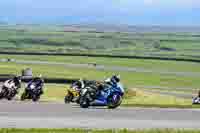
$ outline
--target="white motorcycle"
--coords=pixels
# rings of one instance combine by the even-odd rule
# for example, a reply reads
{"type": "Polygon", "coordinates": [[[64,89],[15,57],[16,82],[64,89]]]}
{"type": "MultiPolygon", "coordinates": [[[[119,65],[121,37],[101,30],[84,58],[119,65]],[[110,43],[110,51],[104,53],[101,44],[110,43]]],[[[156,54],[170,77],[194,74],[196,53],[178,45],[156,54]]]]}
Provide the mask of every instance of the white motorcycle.
{"type": "Polygon", "coordinates": [[[192,100],[192,104],[200,104],[200,97],[194,97],[192,100]]]}
{"type": "Polygon", "coordinates": [[[15,77],[15,78],[7,80],[8,81],[5,81],[1,89],[0,94],[0,99],[5,98],[9,100],[12,100],[18,92],[18,91],[21,86],[21,81],[20,77],[15,77]]]}

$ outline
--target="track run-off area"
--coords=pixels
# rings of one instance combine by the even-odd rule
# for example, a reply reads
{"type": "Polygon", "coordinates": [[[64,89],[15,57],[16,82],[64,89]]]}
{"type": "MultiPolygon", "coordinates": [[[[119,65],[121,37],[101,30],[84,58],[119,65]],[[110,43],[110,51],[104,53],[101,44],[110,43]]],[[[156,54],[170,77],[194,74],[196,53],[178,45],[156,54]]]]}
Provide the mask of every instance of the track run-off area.
{"type": "Polygon", "coordinates": [[[123,128],[135,129],[154,128],[200,128],[200,109],[170,109],[148,108],[128,108],[120,107],[116,109],[111,110],[103,107],[91,107],[87,109],[80,108],[78,105],[73,104],[51,103],[43,103],[45,102],[34,103],[27,101],[23,102],[17,101],[10,101],[2,100],[0,103],[0,128],[102,128],[106,129],[123,128]]]}

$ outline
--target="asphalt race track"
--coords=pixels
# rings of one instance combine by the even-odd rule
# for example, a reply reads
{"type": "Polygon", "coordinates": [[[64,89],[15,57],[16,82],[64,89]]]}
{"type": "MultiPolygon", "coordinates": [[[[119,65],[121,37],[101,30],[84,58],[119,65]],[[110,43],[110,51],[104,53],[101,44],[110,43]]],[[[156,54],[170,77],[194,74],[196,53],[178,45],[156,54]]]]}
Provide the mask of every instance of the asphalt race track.
{"type": "Polygon", "coordinates": [[[29,102],[9,101],[4,100],[0,102],[0,128],[107,128],[128,128],[132,129],[139,128],[200,128],[200,110],[190,109],[159,109],[153,108],[149,109],[137,108],[119,108],[114,110],[110,110],[105,108],[96,108],[92,107],[88,109],[82,109],[75,105],[69,105],[57,103],[35,103],[29,102]]]}

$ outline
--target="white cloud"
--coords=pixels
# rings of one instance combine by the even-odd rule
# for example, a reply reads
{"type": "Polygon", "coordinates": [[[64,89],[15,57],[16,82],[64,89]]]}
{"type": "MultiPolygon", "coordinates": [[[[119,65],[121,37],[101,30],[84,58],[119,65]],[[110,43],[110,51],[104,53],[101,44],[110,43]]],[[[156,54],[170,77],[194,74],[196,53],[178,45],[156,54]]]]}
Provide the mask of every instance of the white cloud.
{"type": "Polygon", "coordinates": [[[144,0],[144,4],[147,5],[151,5],[155,4],[155,0],[144,0]]]}
{"type": "Polygon", "coordinates": [[[169,6],[184,7],[200,7],[200,1],[198,0],[143,0],[143,1],[145,5],[156,6],[169,6]]]}

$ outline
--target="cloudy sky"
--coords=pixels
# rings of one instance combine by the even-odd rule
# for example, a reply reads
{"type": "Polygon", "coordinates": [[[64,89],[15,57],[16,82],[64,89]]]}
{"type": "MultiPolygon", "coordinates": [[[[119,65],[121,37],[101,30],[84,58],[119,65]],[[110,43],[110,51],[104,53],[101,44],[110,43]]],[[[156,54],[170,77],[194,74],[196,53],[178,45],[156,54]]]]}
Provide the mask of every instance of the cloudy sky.
{"type": "Polygon", "coordinates": [[[200,0],[0,0],[0,21],[4,21],[14,23],[77,23],[98,23],[119,24],[142,25],[200,25],[200,0]]]}

